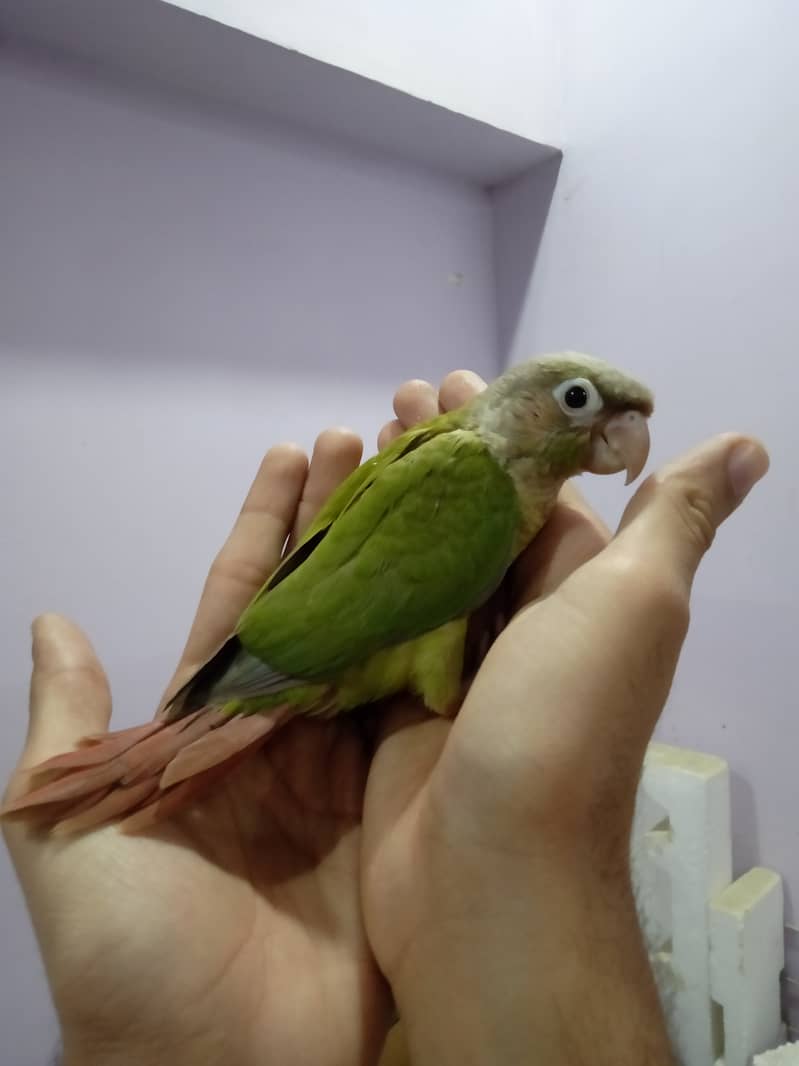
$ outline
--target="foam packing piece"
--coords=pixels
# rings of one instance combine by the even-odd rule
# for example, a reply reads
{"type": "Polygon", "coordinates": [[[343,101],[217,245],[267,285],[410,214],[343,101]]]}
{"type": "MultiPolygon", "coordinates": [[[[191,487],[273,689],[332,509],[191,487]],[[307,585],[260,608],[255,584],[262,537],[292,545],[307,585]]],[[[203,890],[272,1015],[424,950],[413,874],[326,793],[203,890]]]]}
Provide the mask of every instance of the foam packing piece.
{"type": "Polygon", "coordinates": [[[795,1043],[788,1043],[759,1055],[756,1055],[753,1061],[753,1066],[799,1066],[799,1044],[795,1043]]]}
{"type": "Polygon", "coordinates": [[[732,882],[732,863],[729,768],[723,759],[654,742],[648,750],[637,799],[631,856],[638,911],[672,1039],[681,1066],[749,1066],[753,1054],[779,1045],[786,1036],[780,1017],[779,975],[784,963],[781,878],[771,871],[759,868],[732,882]]]}

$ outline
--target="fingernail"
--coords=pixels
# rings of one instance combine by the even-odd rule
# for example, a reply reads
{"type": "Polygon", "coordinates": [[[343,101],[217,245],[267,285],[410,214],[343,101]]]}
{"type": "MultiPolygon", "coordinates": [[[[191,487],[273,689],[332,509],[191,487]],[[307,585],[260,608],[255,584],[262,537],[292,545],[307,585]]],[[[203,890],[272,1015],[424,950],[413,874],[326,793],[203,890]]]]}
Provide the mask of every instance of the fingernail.
{"type": "Polygon", "coordinates": [[[763,448],[752,443],[746,442],[735,447],[728,460],[728,475],[730,486],[735,497],[738,501],[743,500],[752,488],[766,473],[769,467],[769,457],[763,448]]]}

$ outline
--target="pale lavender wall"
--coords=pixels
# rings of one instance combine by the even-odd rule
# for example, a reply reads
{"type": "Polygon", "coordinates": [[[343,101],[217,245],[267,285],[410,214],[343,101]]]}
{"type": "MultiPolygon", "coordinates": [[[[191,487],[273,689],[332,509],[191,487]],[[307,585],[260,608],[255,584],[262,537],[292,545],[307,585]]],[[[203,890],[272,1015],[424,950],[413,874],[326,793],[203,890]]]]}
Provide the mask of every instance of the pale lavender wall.
{"type": "MultiPolygon", "coordinates": [[[[203,572],[264,446],[288,434],[308,443],[318,424],[344,419],[371,433],[379,420],[370,409],[406,373],[440,373],[455,362],[491,370],[490,229],[486,203],[471,189],[320,150],[282,130],[262,135],[8,63],[0,78],[2,253],[0,257],[0,431],[3,435],[4,587],[0,772],[9,766],[22,734],[28,618],[46,606],[71,611],[90,629],[111,669],[123,719],[149,708],[177,650],[203,572]],[[153,504],[179,548],[166,553],[150,521],[153,504]],[[470,288],[449,288],[446,275],[466,265],[470,288]],[[119,602],[126,603],[126,648],[118,640],[119,602]],[[300,383],[308,400],[304,411],[288,411],[300,383]],[[167,591],[154,615],[146,587],[167,591]],[[364,191],[356,209],[351,189],[364,191]]],[[[796,655],[798,571],[794,546],[799,506],[796,484],[799,308],[796,187],[799,11],[792,0],[714,0],[642,6],[630,0],[569,0],[563,6],[565,160],[530,291],[521,305],[516,355],[570,345],[625,362],[653,384],[660,400],[653,441],[656,461],[720,428],[752,429],[766,438],[775,460],[770,478],[718,539],[698,581],[693,627],[661,737],[724,755],[733,765],[737,869],[762,861],[785,874],[793,905],[799,895],[796,655]]],[[[21,906],[6,905],[16,889],[2,868],[3,949],[15,982],[0,998],[0,1031],[27,1041],[19,1063],[41,1063],[49,1045],[45,994],[21,906]]],[[[606,481],[591,481],[589,493],[611,517],[627,495],[606,481]]]]}
{"type": "MultiPolygon", "coordinates": [[[[0,498],[3,502],[3,593],[0,659],[0,778],[9,772],[24,737],[30,618],[46,608],[67,612],[89,630],[111,675],[120,722],[149,716],[181,646],[206,567],[229,526],[265,447],[284,438],[310,445],[317,429],[348,422],[371,439],[389,412],[392,388],[407,376],[439,377],[458,364],[493,374],[497,361],[490,201],[477,189],[373,158],[326,149],[284,129],[220,123],[201,112],[6,54],[0,65],[0,498]]],[[[24,910],[4,851],[0,860],[0,916],[3,986],[0,1002],[0,1063],[41,1066],[53,1045],[55,1026],[24,910]]]]}
{"type": "MultiPolygon", "coordinates": [[[[564,162],[516,339],[515,354],[570,345],[628,364],[655,387],[659,405],[653,425],[655,462],[711,434],[730,428],[760,433],[772,450],[773,471],[742,512],[721,532],[697,582],[693,627],[660,738],[719,754],[730,761],[734,777],[735,864],[738,872],[758,862],[778,869],[787,879],[789,920],[796,922],[799,893],[799,624],[798,504],[799,280],[799,63],[799,7],[791,0],[719,0],[642,4],[632,0],[569,0],[565,32],[564,162]]],[[[622,486],[596,480],[585,485],[610,517],[617,514],[627,494],[622,486]]],[[[789,951],[795,956],[798,939],[789,933],[789,951]]]]}

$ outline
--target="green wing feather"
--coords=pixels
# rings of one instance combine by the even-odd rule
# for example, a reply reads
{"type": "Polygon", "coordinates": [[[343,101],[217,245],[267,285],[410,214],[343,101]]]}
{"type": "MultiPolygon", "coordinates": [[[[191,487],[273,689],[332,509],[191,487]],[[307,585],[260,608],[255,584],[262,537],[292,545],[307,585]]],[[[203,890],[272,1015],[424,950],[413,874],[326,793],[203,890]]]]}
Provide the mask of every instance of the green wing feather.
{"type": "Polygon", "coordinates": [[[270,576],[255,598],[251,607],[268,591],[273,588],[307,558],[335,521],[359,499],[362,494],[371,486],[384,470],[420,446],[445,433],[459,427],[462,421],[461,412],[457,411],[441,415],[405,432],[370,459],[362,464],[333,491],[292,551],[280,564],[270,576]]]}
{"type": "Polygon", "coordinates": [[[275,572],[240,620],[236,631],[243,647],[280,675],[306,681],[333,680],[341,671],[364,661],[376,651],[415,638],[477,608],[498,585],[512,560],[514,538],[519,525],[519,506],[514,484],[475,433],[458,429],[459,421],[451,416],[445,416],[403,437],[357,470],[330,499],[295,550],[275,572]]]}

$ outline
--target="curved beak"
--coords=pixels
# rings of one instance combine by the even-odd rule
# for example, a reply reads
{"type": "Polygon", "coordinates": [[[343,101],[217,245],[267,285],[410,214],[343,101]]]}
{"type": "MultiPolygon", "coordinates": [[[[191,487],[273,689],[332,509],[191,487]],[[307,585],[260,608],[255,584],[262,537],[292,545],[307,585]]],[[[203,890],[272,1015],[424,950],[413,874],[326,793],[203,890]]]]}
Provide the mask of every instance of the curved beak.
{"type": "Polygon", "coordinates": [[[610,474],[626,470],[627,476],[625,484],[629,484],[637,478],[645,466],[649,454],[650,440],[647,419],[640,411],[629,410],[615,415],[596,427],[592,436],[590,457],[585,470],[599,474],[610,474]]]}

